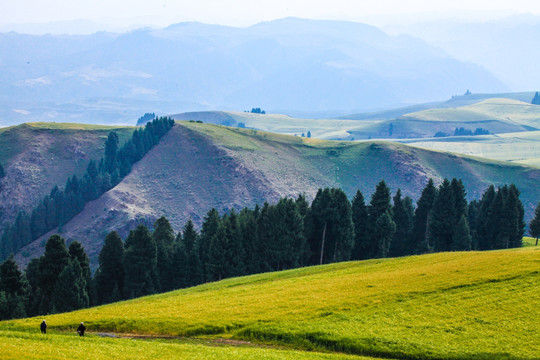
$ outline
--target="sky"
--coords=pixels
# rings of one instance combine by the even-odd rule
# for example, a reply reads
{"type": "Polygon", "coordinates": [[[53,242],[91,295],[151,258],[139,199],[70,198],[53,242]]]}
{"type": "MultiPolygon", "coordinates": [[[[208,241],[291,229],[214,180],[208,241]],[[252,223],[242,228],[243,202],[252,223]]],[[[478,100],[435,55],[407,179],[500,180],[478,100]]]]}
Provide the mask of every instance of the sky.
{"type": "Polygon", "coordinates": [[[529,13],[540,15],[540,0],[492,0],[488,1],[464,0],[443,1],[435,0],[368,0],[248,0],[83,0],[0,0],[0,27],[2,31],[17,30],[17,25],[68,21],[83,19],[98,23],[106,27],[124,28],[145,25],[164,27],[172,23],[191,21],[237,26],[247,26],[256,23],[290,16],[317,19],[335,19],[377,23],[389,18],[393,21],[432,16],[454,16],[471,17],[482,20],[518,13],[529,13]]]}

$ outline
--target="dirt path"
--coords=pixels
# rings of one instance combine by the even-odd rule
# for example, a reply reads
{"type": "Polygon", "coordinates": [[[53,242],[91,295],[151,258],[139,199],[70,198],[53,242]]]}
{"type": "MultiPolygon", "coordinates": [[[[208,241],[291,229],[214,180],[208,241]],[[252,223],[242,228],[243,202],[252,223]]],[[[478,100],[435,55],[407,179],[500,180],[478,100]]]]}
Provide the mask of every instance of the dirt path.
{"type": "Polygon", "coordinates": [[[194,343],[198,343],[211,346],[224,346],[249,347],[279,349],[287,349],[284,347],[275,345],[259,344],[248,341],[234,339],[220,338],[200,338],[176,336],[156,335],[128,334],[102,332],[95,333],[89,333],[102,337],[118,338],[139,339],[143,340],[150,339],[177,340],[181,342],[194,343]]]}

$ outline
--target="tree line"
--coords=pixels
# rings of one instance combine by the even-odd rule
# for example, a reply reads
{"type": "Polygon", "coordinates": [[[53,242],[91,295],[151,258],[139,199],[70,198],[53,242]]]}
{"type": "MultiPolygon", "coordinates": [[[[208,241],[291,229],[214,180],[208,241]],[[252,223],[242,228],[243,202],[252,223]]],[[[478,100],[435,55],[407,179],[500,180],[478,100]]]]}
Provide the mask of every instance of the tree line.
{"type": "MultiPolygon", "coordinates": [[[[522,237],[524,233],[523,210],[518,189],[513,185],[498,187],[488,186],[481,199],[467,203],[465,187],[460,179],[444,180],[437,188],[431,179],[424,188],[415,208],[410,197],[403,197],[399,188],[392,199],[390,190],[384,181],[379,182],[367,205],[362,193],[357,191],[351,202],[340,188],[319,189],[311,205],[302,194],[295,199],[283,198],[276,203],[230,211],[220,215],[216,209],[211,209],[205,216],[199,232],[190,219],[177,235],[168,220],[162,216],[153,225],[153,231],[141,224],[131,231],[124,242],[114,230],[106,236],[99,258],[99,266],[92,279],[87,255],[79,242],[74,241],[67,247],[59,235],[49,237],[43,257],[30,261],[25,273],[21,273],[11,256],[0,267],[0,316],[4,318],[28,316],[65,311],[187,287],[231,277],[335,262],[446,251],[489,250],[522,246],[522,237]]],[[[538,237],[540,230],[540,203],[530,226],[531,235],[538,237]]]]}
{"type": "Polygon", "coordinates": [[[0,242],[0,259],[5,259],[8,255],[17,251],[49,231],[66,223],[83,210],[85,203],[96,199],[102,194],[118,184],[131,170],[132,165],[139,160],[151,149],[155,146],[174,124],[174,119],[162,117],[147,123],[145,127],[135,130],[130,140],[129,140],[120,148],[118,135],[114,131],[109,133],[105,145],[105,153],[99,162],[92,160],[88,164],[85,174],[80,178],[75,175],[68,178],[63,189],[55,186],[28,215],[24,210],[19,212],[14,222],[3,227],[0,242]]]}

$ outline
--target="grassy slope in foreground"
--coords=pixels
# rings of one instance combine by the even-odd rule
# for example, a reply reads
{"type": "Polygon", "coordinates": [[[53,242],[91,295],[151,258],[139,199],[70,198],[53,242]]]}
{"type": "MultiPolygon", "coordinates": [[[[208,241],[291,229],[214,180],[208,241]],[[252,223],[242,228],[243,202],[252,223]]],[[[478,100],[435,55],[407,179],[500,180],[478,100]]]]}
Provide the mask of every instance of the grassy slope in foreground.
{"type": "Polygon", "coordinates": [[[265,347],[233,346],[216,346],[216,343],[208,341],[186,341],[154,339],[150,340],[137,340],[118,338],[104,338],[92,335],[81,338],[74,333],[66,334],[48,334],[44,336],[35,332],[6,331],[0,330],[1,359],[43,359],[60,360],[83,359],[89,358],[95,360],[124,359],[137,360],[150,359],[231,360],[343,360],[368,360],[372,358],[341,354],[322,353],[265,347]]]}
{"type": "MultiPolygon", "coordinates": [[[[385,259],[335,264],[232,279],[168,293],[70,313],[47,316],[51,329],[73,329],[81,321],[85,321],[91,331],[190,336],[216,334],[254,341],[273,342],[308,349],[319,349],[394,358],[429,359],[538,359],[540,348],[536,335],[540,329],[540,291],[540,250],[536,247],[491,252],[443,253],[394,259],[385,259]]],[[[36,330],[41,318],[3,322],[0,330],[36,330]]]]}

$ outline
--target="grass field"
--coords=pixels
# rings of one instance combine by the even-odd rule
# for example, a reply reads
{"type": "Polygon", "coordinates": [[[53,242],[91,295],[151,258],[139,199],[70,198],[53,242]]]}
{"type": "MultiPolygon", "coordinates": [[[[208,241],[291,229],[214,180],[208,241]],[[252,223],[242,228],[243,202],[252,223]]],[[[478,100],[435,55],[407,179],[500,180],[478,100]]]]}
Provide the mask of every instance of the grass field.
{"type": "Polygon", "coordinates": [[[492,135],[476,136],[464,136],[441,138],[406,140],[401,142],[427,149],[446,151],[491,159],[508,161],[531,166],[540,166],[540,131],[532,131],[530,132],[524,132],[492,135]]]}
{"type": "Polygon", "coordinates": [[[515,100],[500,98],[489,99],[470,105],[454,108],[448,108],[430,109],[405,115],[403,116],[423,120],[453,122],[475,122],[489,120],[493,120],[532,127],[540,129],[540,106],[515,100]]]}
{"type": "MultiPolygon", "coordinates": [[[[172,292],[65,314],[46,316],[51,332],[67,331],[72,333],[80,321],[84,321],[90,331],[204,338],[229,338],[302,350],[313,350],[400,359],[538,359],[540,348],[536,335],[540,329],[540,270],[540,251],[537,247],[487,252],[445,253],[400,258],[343,263],[237,278],[172,292]]],[[[24,347],[38,346],[41,339],[36,333],[42,317],[0,323],[2,349],[11,342],[10,333],[19,336],[24,347]]],[[[92,338],[88,346],[97,346],[92,338]]]]}

